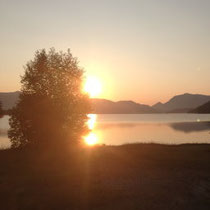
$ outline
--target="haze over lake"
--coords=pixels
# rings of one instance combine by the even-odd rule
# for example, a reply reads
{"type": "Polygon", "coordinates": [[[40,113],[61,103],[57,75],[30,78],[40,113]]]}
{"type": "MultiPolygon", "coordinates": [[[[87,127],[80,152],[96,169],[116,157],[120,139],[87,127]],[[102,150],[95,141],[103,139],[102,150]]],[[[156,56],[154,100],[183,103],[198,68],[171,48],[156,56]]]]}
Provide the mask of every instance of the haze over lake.
{"type": "MultiPolygon", "coordinates": [[[[135,143],[139,142],[143,143],[147,143],[154,142],[152,143],[171,144],[198,143],[210,143],[210,114],[100,114],[96,115],[90,115],[92,121],[93,129],[90,134],[94,134],[98,144],[115,145],[119,145],[129,143],[135,143]]],[[[10,147],[10,142],[7,136],[7,131],[9,127],[8,122],[9,116],[5,116],[0,119],[0,147],[5,148],[10,147]]]]}

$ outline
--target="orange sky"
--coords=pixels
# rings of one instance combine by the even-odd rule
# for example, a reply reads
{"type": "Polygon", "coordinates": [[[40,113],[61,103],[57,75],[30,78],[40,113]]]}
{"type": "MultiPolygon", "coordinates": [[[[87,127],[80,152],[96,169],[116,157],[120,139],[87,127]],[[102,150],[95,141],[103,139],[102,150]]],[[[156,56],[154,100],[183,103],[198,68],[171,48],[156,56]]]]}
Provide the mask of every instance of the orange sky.
{"type": "Polygon", "coordinates": [[[100,1],[95,0],[85,1],[80,0],[76,1],[71,0],[51,1],[30,1],[22,0],[15,2],[9,1],[1,1],[0,12],[0,24],[1,28],[0,41],[1,48],[0,53],[1,60],[0,65],[0,92],[15,91],[20,88],[20,75],[24,73],[23,66],[29,60],[33,58],[34,53],[37,49],[55,47],[56,50],[65,50],[71,48],[73,55],[79,58],[80,65],[86,71],[85,76],[97,76],[102,82],[102,93],[100,97],[115,100],[133,100],[140,103],[151,104],[160,101],[164,102],[175,95],[185,93],[194,93],[209,94],[210,86],[209,80],[210,76],[210,12],[210,1],[204,0],[197,1],[191,0],[166,1],[162,0],[145,0],[117,1],[105,0],[100,1]]]}

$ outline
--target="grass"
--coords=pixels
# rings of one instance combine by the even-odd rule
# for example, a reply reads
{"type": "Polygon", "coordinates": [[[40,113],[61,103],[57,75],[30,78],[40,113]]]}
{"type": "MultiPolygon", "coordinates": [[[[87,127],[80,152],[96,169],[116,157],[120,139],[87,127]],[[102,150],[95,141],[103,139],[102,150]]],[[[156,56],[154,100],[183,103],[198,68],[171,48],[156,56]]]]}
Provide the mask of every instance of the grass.
{"type": "Polygon", "coordinates": [[[32,151],[4,150],[0,151],[0,195],[1,209],[8,210],[53,210],[84,209],[103,210],[107,209],[120,210],[126,209],[130,210],[141,209],[146,210],[183,209],[197,209],[201,210],[210,209],[210,145],[200,144],[190,145],[175,145],[177,146],[150,144],[130,144],[119,146],[106,146],[87,148],[67,148],[63,151],[38,152],[32,151]]]}

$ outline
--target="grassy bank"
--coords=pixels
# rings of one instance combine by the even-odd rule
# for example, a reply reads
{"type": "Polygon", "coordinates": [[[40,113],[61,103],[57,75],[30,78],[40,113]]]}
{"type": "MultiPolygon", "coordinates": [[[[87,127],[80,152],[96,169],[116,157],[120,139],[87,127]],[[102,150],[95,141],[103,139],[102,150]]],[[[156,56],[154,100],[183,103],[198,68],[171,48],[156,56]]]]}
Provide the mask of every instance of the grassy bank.
{"type": "Polygon", "coordinates": [[[133,144],[131,145],[94,147],[94,148],[66,149],[66,152],[54,151],[46,153],[40,153],[29,151],[18,151],[10,150],[0,151],[0,193],[1,209],[7,210],[29,210],[38,210],[87,209],[95,209],[99,210],[108,209],[127,209],[131,210],[138,209],[160,210],[169,209],[197,209],[201,210],[210,208],[210,145],[188,145],[172,146],[149,144],[133,144]]]}

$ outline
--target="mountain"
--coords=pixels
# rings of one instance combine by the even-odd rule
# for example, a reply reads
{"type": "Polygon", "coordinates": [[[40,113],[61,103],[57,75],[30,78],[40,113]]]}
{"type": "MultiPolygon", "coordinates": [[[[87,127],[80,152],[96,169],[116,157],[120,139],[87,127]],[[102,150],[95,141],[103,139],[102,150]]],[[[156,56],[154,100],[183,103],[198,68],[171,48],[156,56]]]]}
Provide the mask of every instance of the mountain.
{"type": "Polygon", "coordinates": [[[2,106],[4,110],[6,110],[10,109],[14,106],[18,99],[20,92],[18,91],[14,92],[0,92],[0,101],[2,102],[2,106]]]}
{"type": "Polygon", "coordinates": [[[192,110],[191,113],[210,113],[210,101],[208,101],[208,102],[192,110]]]}
{"type": "Polygon", "coordinates": [[[204,104],[209,101],[210,101],[210,96],[206,95],[194,94],[185,93],[185,94],[175,96],[165,103],[160,103],[160,102],[152,106],[152,108],[153,108],[160,112],[188,112],[193,109],[204,104]]]}
{"type": "Polygon", "coordinates": [[[114,102],[109,100],[101,99],[92,99],[93,111],[93,113],[100,114],[128,114],[147,113],[157,113],[157,111],[151,107],[147,105],[139,104],[132,101],[122,101],[114,102]]]}
{"type": "MultiPolygon", "coordinates": [[[[179,113],[183,112],[186,113],[197,108],[198,107],[210,101],[210,96],[206,95],[192,94],[187,93],[185,94],[175,96],[165,103],[160,103],[160,102],[156,104],[151,107],[147,105],[136,103],[132,101],[122,101],[114,102],[109,100],[103,99],[91,99],[91,100],[93,107],[94,113],[115,114],[121,114],[126,113],[124,114],[133,113],[131,114],[140,113],[153,113],[164,112],[179,113]]],[[[2,101],[3,107],[4,110],[10,109],[14,106],[18,99],[19,93],[21,93],[17,91],[17,92],[0,93],[0,101],[2,101]]]]}
{"type": "MultiPolygon", "coordinates": [[[[109,100],[103,99],[91,99],[91,101],[93,108],[93,113],[102,114],[125,114],[132,113],[130,114],[141,113],[157,113],[157,111],[151,107],[147,105],[139,104],[132,101],[122,101],[114,102],[109,100]]],[[[0,101],[2,101],[3,107],[4,110],[10,109],[14,106],[18,99],[20,92],[11,92],[7,93],[0,93],[0,101]]]]}

